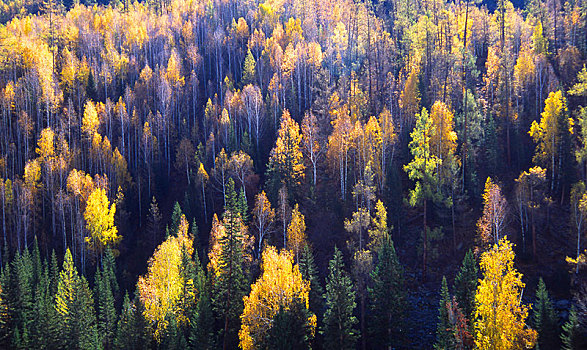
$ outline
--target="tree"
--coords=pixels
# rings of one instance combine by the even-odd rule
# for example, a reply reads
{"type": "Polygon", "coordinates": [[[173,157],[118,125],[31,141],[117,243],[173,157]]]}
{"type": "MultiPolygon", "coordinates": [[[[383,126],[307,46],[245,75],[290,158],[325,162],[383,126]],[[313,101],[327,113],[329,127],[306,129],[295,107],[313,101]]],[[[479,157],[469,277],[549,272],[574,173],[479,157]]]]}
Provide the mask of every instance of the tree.
{"type": "Polygon", "coordinates": [[[522,274],[514,269],[514,254],[511,243],[504,237],[488,251],[481,254],[481,270],[484,278],[480,280],[475,299],[475,344],[478,349],[519,349],[532,347],[535,343],[537,335],[535,331],[526,327],[525,323],[530,307],[521,303],[521,293],[525,285],[522,281],[522,274]]]}
{"type": "Polygon", "coordinates": [[[96,322],[96,316],[94,310],[94,302],[92,294],[85,277],[79,275],[74,265],[71,253],[68,248],[65,254],[65,256],[62,270],[59,275],[59,279],[55,299],[55,307],[59,316],[57,319],[59,336],[60,348],[97,349],[101,348],[96,322]]]}
{"type": "MultiPolygon", "coordinates": [[[[244,297],[244,310],[241,317],[242,325],[239,334],[241,349],[257,349],[265,341],[271,329],[274,318],[281,310],[289,310],[296,302],[300,302],[307,309],[309,305],[310,282],[303,279],[298,267],[293,261],[293,255],[288,251],[282,250],[279,254],[275,248],[270,246],[263,252],[262,265],[262,275],[251,287],[250,295],[244,297]]],[[[316,324],[316,316],[311,314],[307,320],[312,334],[316,324]]]]}
{"type": "Polygon", "coordinates": [[[185,171],[186,178],[189,184],[191,183],[190,178],[191,176],[190,171],[191,167],[195,165],[195,149],[191,141],[185,138],[183,138],[179,144],[176,153],[176,159],[175,166],[178,171],[185,171]]]}
{"type": "Polygon", "coordinates": [[[253,224],[257,230],[258,234],[258,247],[257,256],[261,257],[261,253],[263,241],[266,235],[270,234],[273,230],[274,223],[275,217],[275,211],[272,207],[264,191],[262,191],[255,197],[255,206],[253,210],[253,224]]]}
{"type": "Polygon", "coordinates": [[[571,198],[571,214],[573,218],[573,222],[577,231],[577,240],[576,259],[574,259],[575,267],[575,273],[577,274],[579,270],[581,255],[581,239],[584,233],[584,229],[583,224],[587,215],[587,193],[585,185],[582,181],[577,183],[572,187],[570,196],[571,198]]]}
{"type": "Polygon", "coordinates": [[[222,335],[223,349],[235,347],[238,339],[236,330],[240,329],[240,318],[243,308],[242,298],[247,294],[248,287],[246,273],[246,265],[250,258],[249,252],[252,242],[248,235],[240,214],[238,210],[238,198],[234,186],[234,182],[230,178],[227,189],[227,200],[222,225],[215,216],[210,241],[209,262],[209,270],[212,277],[212,307],[218,320],[222,325],[222,335]]]}
{"type": "Polygon", "coordinates": [[[245,58],[243,69],[242,80],[242,84],[245,85],[254,83],[255,79],[255,68],[256,64],[255,59],[250,49],[249,49],[245,58]]]}
{"type": "Polygon", "coordinates": [[[203,163],[200,163],[197,174],[197,178],[199,185],[200,189],[201,187],[202,204],[204,211],[204,216],[206,222],[207,220],[207,209],[206,202],[205,189],[206,185],[209,180],[209,178],[208,174],[205,169],[203,163]]]}
{"type": "Polygon", "coordinates": [[[317,171],[318,160],[320,159],[323,152],[323,139],[318,124],[316,116],[311,113],[307,113],[302,120],[302,139],[305,153],[307,157],[312,165],[312,179],[314,188],[316,187],[317,171]]]}
{"type": "Polygon", "coordinates": [[[454,130],[454,116],[452,112],[444,102],[436,101],[431,108],[430,115],[430,119],[432,119],[433,129],[430,140],[430,146],[433,153],[441,162],[437,165],[441,167],[437,172],[437,176],[439,176],[439,182],[445,182],[449,176],[448,169],[450,163],[456,161],[457,135],[454,130]]]}
{"type": "Polygon", "coordinates": [[[153,196],[149,209],[149,215],[147,221],[147,231],[149,235],[150,242],[152,247],[156,247],[157,243],[158,243],[161,232],[162,216],[159,209],[155,196],[153,196]]]}
{"type": "Polygon", "coordinates": [[[540,278],[538,284],[536,294],[536,300],[533,306],[532,324],[537,333],[536,349],[539,350],[541,348],[546,349],[557,348],[558,329],[557,318],[554,309],[544,282],[542,278],[540,278]]]}
{"type": "Polygon", "coordinates": [[[547,201],[545,197],[544,185],[546,180],[546,169],[536,166],[527,171],[523,171],[515,181],[517,182],[517,195],[520,208],[519,207],[522,226],[523,249],[525,252],[525,227],[529,220],[532,232],[532,244],[533,256],[536,257],[537,246],[536,223],[537,210],[541,207],[542,202],[547,201]],[[529,218],[527,212],[531,213],[529,218]]]}
{"type": "Polygon", "coordinates": [[[376,211],[375,216],[371,220],[371,229],[368,230],[369,236],[369,240],[368,247],[375,252],[378,252],[381,247],[385,244],[389,236],[391,236],[390,229],[387,223],[387,210],[385,206],[381,200],[378,200],[375,207],[376,211]]]}
{"type": "Polygon", "coordinates": [[[295,299],[288,308],[280,307],[279,312],[274,316],[272,325],[268,332],[266,343],[266,349],[311,349],[311,343],[314,337],[315,329],[315,317],[299,299],[295,299]],[[312,322],[308,321],[314,318],[312,322]]]}
{"type": "Polygon", "coordinates": [[[433,132],[432,118],[429,118],[427,110],[423,108],[420,114],[417,115],[417,119],[416,126],[411,134],[412,140],[409,144],[410,151],[413,157],[412,161],[403,167],[411,181],[415,181],[415,188],[410,192],[408,201],[411,207],[419,206],[423,207],[423,275],[425,278],[427,265],[428,238],[427,215],[427,203],[430,199],[434,202],[440,202],[442,198],[438,190],[437,175],[438,167],[441,161],[433,152],[431,148],[431,139],[433,132]]]}
{"type": "Polygon", "coordinates": [[[485,250],[495,244],[497,244],[503,235],[503,230],[506,224],[508,209],[507,201],[502,194],[500,186],[494,183],[491,178],[488,177],[485,184],[485,190],[483,194],[483,201],[484,205],[483,214],[477,223],[477,229],[478,231],[480,244],[483,250],[485,250]]]}
{"type": "Polygon", "coordinates": [[[455,277],[453,289],[456,299],[456,300],[464,315],[469,321],[469,329],[473,329],[473,323],[474,317],[473,313],[475,309],[475,297],[478,284],[478,268],[472,251],[468,250],[463,260],[459,271],[455,277]]]}
{"type": "Polygon", "coordinates": [[[246,185],[248,177],[253,173],[253,161],[249,155],[249,154],[241,150],[237,152],[233,152],[229,160],[228,164],[228,168],[230,173],[232,177],[240,183],[242,189],[245,190],[245,200],[246,198],[246,185]]]}
{"type": "Polygon", "coordinates": [[[436,342],[434,345],[434,349],[449,349],[454,347],[454,337],[453,333],[452,326],[449,319],[449,310],[448,312],[449,303],[451,302],[447,283],[446,278],[447,277],[443,276],[440,294],[441,298],[439,304],[439,313],[436,334],[436,342]]]}
{"type": "Polygon", "coordinates": [[[305,167],[303,163],[303,156],[300,148],[302,140],[302,135],[300,134],[299,125],[292,119],[288,110],[284,110],[278,135],[275,145],[271,152],[268,165],[268,179],[270,186],[274,192],[282,185],[285,185],[290,196],[294,194],[294,190],[298,188],[303,180],[305,175],[304,173],[305,167]]]}
{"type": "Polygon", "coordinates": [[[288,226],[287,231],[287,247],[293,254],[295,256],[296,262],[299,262],[299,255],[301,251],[306,244],[306,229],[305,218],[303,214],[299,211],[299,207],[297,202],[293,209],[291,216],[291,220],[288,226]]]}
{"type": "Polygon", "coordinates": [[[565,153],[570,151],[570,149],[565,149],[564,144],[565,136],[569,133],[570,125],[567,115],[567,103],[560,90],[555,92],[551,92],[545,102],[545,108],[541,115],[540,124],[533,120],[529,133],[537,145],[534,161],[549,168],[550,172],[550,190],[553,191],[560,185],[559,182],[563,173],[565,164],[561,164],[566,160],[565,153]]]}
{"type": "Polygon", "coordinates": [[[324,347],[327,349],[354,349],[356,341],[359,336],[359,332],[354,328],[358,321],[354,315],[353,315],[356,307],[355,296],[351,279],[344,270],[344,266],[341,252],[335,247],[333,258],[329,263],[329,273],[327,278],[325,298],[326,302],[326,310],[324,316],[323,332],[325,339],[324,347]]]}
{"type": "Polygon", "coordinates": [[[259,146],[259,141],[262,136],[264,129],[264,121],[265,117],[262,94],[260,88],[254,85],[248,84],[243,89],[241,93],[241,97],[246,115],[247,119],[248,131],[249,136],[254,135],[257,155],[260,151],[259,146]]]}
{"type": "Polygon", "coordinates": [[[406,307],[406,297],[403,273],[403,268],[398,259],[392,239],[388,234],[383,240],[377,255],[377,262],[374,269],[371,273],[372,287],[368,288],[369,297],[372,316],[371,327],[371,337],[377,346],[383,348],[388,348],[394,344],[394,340],[403,333],[403,317],[406,307]]]}
{"type": "Polygon", "coordinates": [[[562,332],[560,336],[562,344],[561,349],[566,350],[570,350],[579,349],[579,336],[580,332],[579,327],[579,321],[576,308],[572,306],[569,314],[569,318],[567,322],[562,326],[562,332]]]}
{"type": "Polygon", "coordinates": [[[301,274],[303,279],[310,282],[309,305],[309,310],[317,314],[321,313],[324,302],[324,291],[319,279],[318,270],[315,263],[312,251],[308,244],[306,244],[303,249],[298,265],[301,274]]]}
{"type": "Polygon", "coordinates": [[[149,260],[147,274],[138,278],[137,287],[141,301],[144,305],[143,316],[150,323],[154,330],[153,334],[156,340],[160,342],[170,323],[168,315],[172,313],[180,324],[189,324],[189,318],[185,309],[179,307],[188,304],[195,296],[191,293],[185,294],[184,290],[189,287],[186,283],[193,285],[193,281],[183,279],[181,273],[183,253],[191,257],[193,253],[193,238],[188,231],[189,225],[184,215],[182,215],[177,231],[160,244],[149,260]],[[191,300],[183,300],[187,297],[191,300]]]}
{"type": "Polygon", "coordinates": [[[101,255],[106,248],[113,248],[121,241],[122,237],[118,234],[118,230],[114,224],[114,217],[116,210],[116,205],[114,202],[111,206],[107,197],[106,192],[103,188],[96,188],[91,193],[87,201],[84,216],[86,223],[86,228],[91,236],[86,237],[86,241],[92,250],[101,255]]]}

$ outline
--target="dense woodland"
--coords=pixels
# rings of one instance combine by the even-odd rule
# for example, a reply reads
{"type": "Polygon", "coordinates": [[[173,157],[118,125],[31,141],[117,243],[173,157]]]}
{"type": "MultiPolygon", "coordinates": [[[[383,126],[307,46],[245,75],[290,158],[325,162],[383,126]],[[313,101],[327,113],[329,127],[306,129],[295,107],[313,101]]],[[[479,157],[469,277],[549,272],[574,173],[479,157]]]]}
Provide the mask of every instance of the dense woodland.
{"type": "Polygon", "coordinates": [[[587,219],[587,67],[587,0],[537,0],[519,1],[439,0],[211,0],[115,1],[0,0],[0,195],[2,231],[0,235],[0,349],[432,349],[584,349],[587,345],[587,251],[585,247],[587,219]]]}

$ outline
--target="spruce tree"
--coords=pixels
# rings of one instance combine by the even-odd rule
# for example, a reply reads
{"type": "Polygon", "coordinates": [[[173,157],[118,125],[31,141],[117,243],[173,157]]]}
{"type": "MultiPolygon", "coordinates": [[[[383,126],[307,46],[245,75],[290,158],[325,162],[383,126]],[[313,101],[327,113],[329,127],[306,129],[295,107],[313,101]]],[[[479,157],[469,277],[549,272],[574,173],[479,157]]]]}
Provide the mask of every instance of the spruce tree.
{"type": "Polygon", "coordinates": [[[302,251],[299,263],[299,269],[303,279],[310,282],[309,308],[315,315],[321,315],[324,303],[323,288],[319,280],[318,271],[316,266],[311,248],[307,245],[305,245],[302,251]]]}
{"type": "Polygon", "coordinates": [[[172,213],[170,226],[168,228],[170,233],[174,235],[175,234],[176,234],[179,227],[180,220],[183,213],[180,204],[177,202],[175,202],[172,213]]]}
{"type": "Polygon", "coordinates": [[[536,301],[533,306],[533,314],[532,321],[533,327],[538,333],[538,339],[536,345],[536,349],[549,349],[557,347],[557,327],[558,329],[557,321],[553,306],[544,282],[541,276],[539,280],[536,293],[536,301]]]}
{"type": "Polygon", "coordinates": [[[53,300],[54,296],[51,292],[49,278],[49,269],[46,261],[45,261],[42,268],[42,272],[39,277],[39,281],[35,289],[34,304],[34,326],[31,332],[34,342],[33,346],[37,349],[53,348],[57,346],[55,337],[56,333],[56,329],[55,320],[57,316],[56,310],[53,306],[53,300]]]}
{"type": "Polygon", "coordinates": [[[58,326],[58,339],[60,348],[77,349],[101,349],[102,345],[99,338],[94,309],[94,302],[92,294],[85,277],[79,275],[77,270],[74,265],[71,253],[67,248],[63,264],[63,268],[59,276],[58,286],[54,304],[58,315],[56,322],[58,326]]]}
{"type": "Polygon", "coordinates": [[[10,288],[9,307],[12,312],[12,316],[15,322],[13,326],[18,330],[14,337],[14,347],[20,347],[29,348],[33,346],[30,342],[30,333],[34,320],[34,274],[35,274],[31,255],[26,247],[22,255],[17,253],[12,262],[12,275],[10,288]]]}
{"type": "Polygon", "coordinates": [[[313,337],[313,332],[308,323],[308,319],[311,315],[311,313],[300,300],[295,300],[288,309],[281,307],[276,315],[274,316],[272,326],[268,333],[266,341],[262,349],[302,350],[305,349],[311,349],[311,341],[313,337]]]}
{"type": "Polygon", "coordinates": [[[472,325],[473,315],[475,303],[475,298],[478,282],[478,267],[471,249],[466,254],[462,262],[460,269],[455,278],[453,289],[459,307],[463,312],[464,316],[469,319],[469,324],[472,325]]]}
{"type": "Polygon", "coordinates": [[[351,279],[344,270],[344,265],[341,252],[335,247],[333,258],[329,263],[329,273],[327,279],[325,298],[327,307],[324,316],[323,335],[324,333],[324,348],[329,349],[343,350],[355,348],[355,344],[359,335],[359,331],[354,328],[359,320],[353,315],[356,307],[354,287],[351,279]]]}
{"type": "Polygon", "coordinates": [[[378,253],[377,262],[371,276],[373,283],[372,288],[368,289],[371,302],[371,325],[370,330],[372,334],[371,338],[377,347],[387,347],[392,346],[394,338],[397,338],[401,333],[402,320],[405,309],[406,298],[403,274],[403,268],[399,262],[391,237],[388,234],[383,241],[378,253]]]}
{"type": "Polygon", "coordinates": [[[244,262],[241,240],[242,236],[242,220],[239,211],[238,196],[234,188],[233,180],[229,179],[227,187],[227,202],[223,219],[226,232],[219,240],[221,250],[218,265],[219,272],[215,277],[212,295],[212,304],[222,330],[223,349],[235,347],[238,343],[237,333],[240,328],[240,316],[243,310],[243,297],[247,294],[249,285],[243,268],[244,262]]]}
{"type": "Polygon", "coordinates": [[[572,306],[569,314],[569,318],[567,322],[563,325],[562,330],[560,337],[562,344],[561,350],[572,350],[579,349],[578,339],[579,331],[579,321],[576,309],[572,306]]]}
{"type": "Polygon", "coordinates": [[[97,322],[98,330],[104,348],[108,349],[112,348],[114,340],[117,317],[114,303],[114,299],[108,273],[98,269],[95,275],[94,290],[94,294],[96,298],[97,322]]]}
{"type": "Polygon", "coordinates": [[[439,312],[437,328],[436,335],[436,342],[434,346],[435,349],[440,350],[452,348],[454,338],[451,324],[449,318],[448,312],[447,305],[450,301],[450,297],[448,289],[447,281],[445,276],[443,276],[440,294],[441,298],[439,304],[439,312]]]}
{"type": "Polygon", "coordinates": [[[114,349],[136,349],[139,345],[134,329],[135,322],[135,310],[127,293],[125,293],[123,300],[120,317],[118,321],[114,343],[114,349]]]}

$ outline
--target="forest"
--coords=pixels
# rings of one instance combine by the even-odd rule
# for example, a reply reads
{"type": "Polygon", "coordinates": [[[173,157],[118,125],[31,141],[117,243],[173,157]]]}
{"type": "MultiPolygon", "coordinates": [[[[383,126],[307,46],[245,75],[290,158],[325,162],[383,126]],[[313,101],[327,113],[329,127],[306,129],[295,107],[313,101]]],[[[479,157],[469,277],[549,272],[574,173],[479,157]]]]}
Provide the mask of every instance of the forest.
{"type": "Polygon", "coordinates": [[[492,349],[587,349],[587,0],[413,0],[9,0],[0,0],[0,340],[1,349],[492,349]]]}

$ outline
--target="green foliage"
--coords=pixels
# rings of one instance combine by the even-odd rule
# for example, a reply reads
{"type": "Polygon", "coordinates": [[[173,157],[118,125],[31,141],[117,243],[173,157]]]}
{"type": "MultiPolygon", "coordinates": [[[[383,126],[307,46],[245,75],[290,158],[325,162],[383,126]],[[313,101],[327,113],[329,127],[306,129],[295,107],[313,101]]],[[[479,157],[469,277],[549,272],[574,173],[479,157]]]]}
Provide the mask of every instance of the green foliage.
{"type": "Polygon", "coordinates": [[[329,273],[327,279],[325,298],[326,302],[326,310],[324,316],[323,335],[324,333],[324,348],[337,350],[354,349],[356,341],[359,336],[359,331],[354,328],[358,322],[357,318],[353,315],[356,307],[355,296],[352,280],[344,270],[344,264],[341,252],[335,247],[334,255],[332,259],[329,263],[329,273]]]}
{"type": "Polygon", "coordinates": [[[449,319],[448,308],[448,304],[450,301],[450,297],[448,289],[447,281],[445,276],[443,276],[441,288],[440,293],[439,312],[436,335],[436,342],[434,348],[439,350],[452,348],[454,341],[454,336],[452,330],[452,326],[449,319]]]}
{"type": "Polygon", "coordinates": [[[301,301],[297,300],[292,303],[288,309],[281,307],[273,319],[273,324],[268,333],[266,343],[261,349],[272,349],[295,350],[311,349],[311,341],[313,337],[313,330],[308,323],[308,319],[312,314],[301,301]]]}
{"type": "Polygon", "coordinates": [[[302,250],[302,253],[300,257],[298,266],[303,279],[310,282],[309,306],[309,310],[317,315],[321,314],[324,303],[324,291],[319,279],[318,272],[314,259],[314,256],[310,247],[306,244],[302,250]]]}
{"type": "Polygon", "coordinates": [[[406,299],[405,284],[403,274],[403,268],[398,259],[393,242],[389,235],[383,241],[378,253],[377,262],[374,269],[371,273],[372,283],[372,287],[368,289],[372,317],[370,330],[372,335],[371,339],[378,348],[386,348],[394,345],[398,338],[403,332],[403,317],[406,310],[406,299]]]}
{"type": "Polygon", "coordinates": [[[181,207],[178,202],[175,202],[172,213],[171,219],[171,223],[169,227],[169,232],[173,233],[174,235],[178,230],[179,226],[181,217],[183,214],[181,207]]]}
{"type": "Polygon", "coordinates": [[[94,309],[94,302],[92,294],[85,277],[79,275],[77,270],[74,265],[71,253],[68,248],[65,255],[62,271],[60,273],[57,291],[54,304],[58,314],[56,321],[58,328],[60,347],[64,348],[93,349],[100,349],[102,346],[99,338],[94,309]]]}
{"type": "Polygon", "coordinates": [[[412,139],[409,144],[409,148],[413,158],[408,164],[404,166],[404,170],[410,179],[415,182],[415,188],[409,191],[408,203],[413,207],[422,205],[425,200],[432,200],[439,203],[442,199],[442,196],[439,190],[437,171],[441,161],[437,156],[432,153],[430,145],[430,141],[433,130],[433,122],[429,115],[427,110],[423,108],[421,113],[417,114],[416,126],[410,135],[412,139]]]}
{"type": "Polygon", "coordinates": [[[461,265],[460,269],[455,278],[453,289],[459,308],[461,308],[465,317],[469,320],[470,325],[472,326],[473,315],[475,302],[475,298],[478,282],[478,267],[471,249],[466,254],[461,265]]]}
{"type": "Polygon", "coordinates": [[[572,306],[569,314],[569,318],[567,322],[563,325],[562,330],[560,337],[562,344],[561,350],[572,350],[579,349],[579,333],[580,335],[579,326],[579,320],[576,308],[572,306]]]}
{"type": "Polygon", "coordinates": [[[533,327],[538,333],[538,339],[536,345],[536,349],[551,349],[557,347],[558,329],[557,318],[551,301],[543,279],[540,277],[538,284],[536,294],[536,300],[533,306],[533,314],[532,321],[533,327]]]}

